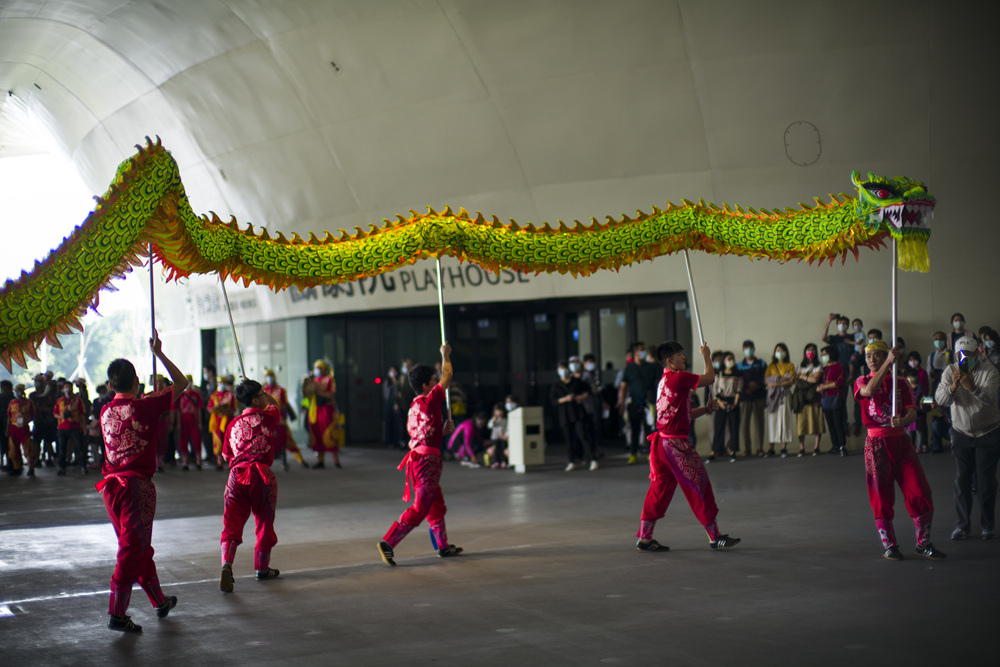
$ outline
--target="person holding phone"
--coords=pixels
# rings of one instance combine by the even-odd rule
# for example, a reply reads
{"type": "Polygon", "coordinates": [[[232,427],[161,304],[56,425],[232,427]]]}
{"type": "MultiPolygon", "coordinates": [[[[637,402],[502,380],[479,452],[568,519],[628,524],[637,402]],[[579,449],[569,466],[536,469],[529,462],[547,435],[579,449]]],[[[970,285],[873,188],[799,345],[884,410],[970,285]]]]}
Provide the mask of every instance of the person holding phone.
{"type": "Polygon", "coordinates": [[[973,473],[978,483],[977,493],[980,503],[980,520],[982,540],[995,539],[995,509],[997,490],[997,468],[1000,457],[1000,408],[997,404],[997,394],[1000,387],[1000,373],[993,365],[982,360],[976,339],[966,335],[956,342],[956,362],[945,368],[935,394],[935,401],[940,405],[951,408],[952,426],[951,430],[952,452],[956,462],[956,473],[954,495],[958,518],[950,539],[959,540],[968,538],[971,526],[972,490],[973,473]]]}

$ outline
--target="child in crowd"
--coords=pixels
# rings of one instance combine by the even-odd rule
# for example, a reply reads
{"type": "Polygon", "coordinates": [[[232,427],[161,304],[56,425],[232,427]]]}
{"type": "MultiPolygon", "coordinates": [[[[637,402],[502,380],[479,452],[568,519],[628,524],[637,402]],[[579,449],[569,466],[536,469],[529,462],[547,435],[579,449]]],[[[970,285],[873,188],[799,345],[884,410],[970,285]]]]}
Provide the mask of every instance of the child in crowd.
{"type": "Polygon", "coordinates": [[[275,400],[255,380],[245,380],[235,388],[236,401],[247,408],[229,424],[224,438],[223,455],[231,468],[224,495],[224,524],[221,536],[222,568],[220,579],[220,591],[232,593],[234,585],[232,566],[237,548],[242,541],[242,534],[246,522],[252,511],[256,525],[256,538],[254,564],[257,581],[277,578],[280,571],[269,567],[270,553],[277,540],[273,525],[277,498],[277,483],[274,473],[270,469],[275,453],[274,439],[276,430],[282,426],[281,413],[275,400]]]}
{"type": "Polygon", "coordinates": [[[930,408],[923,400],[926,395],[926,391],[921,384],[918,369],[908,368],[904,374],[908,384],[913,392],[917,412],[915,421],[906,426],[906,430],[916,452],[925,453],[930,450],[927,445],[927,432],[926,415],[930,408]]]}
{"type": "Polygon", "coordinates": [[[503,403],[497,403],[494,407],[492,416],[487,425],[490,430],[490,439],[484,455],[484,463],[493,468],[502,468],[507,467],[507,443],[508,439],[507,412],[503,403]]]}
{"type": "Polygon", "coordinates": [[[442,470],[441,447],[442,437],[455,429],[451,419],[443,420],[442,413],[446,390],[451,383],[453,372],[450,357],[451,349],[447,342],[439,348],[442,357],[440,382],[433,384],[434,368],[419,364],[410,370],[408,376],[409,383],[416,394],[408,413],[407,428],[410,438],[410,450],[398,467],[406,471],[407,485],[403,499],[408,502],[412,483],[415,498],[413,503],[389,529],[377,546],[381,558],[387,565],[394,566],[394,549],[402,539],[427,517],[430,526],[431,542],[440,557],[458,556],[463,549],[448,542],[444,517],[447,510],[439,482],[442,470]]]}

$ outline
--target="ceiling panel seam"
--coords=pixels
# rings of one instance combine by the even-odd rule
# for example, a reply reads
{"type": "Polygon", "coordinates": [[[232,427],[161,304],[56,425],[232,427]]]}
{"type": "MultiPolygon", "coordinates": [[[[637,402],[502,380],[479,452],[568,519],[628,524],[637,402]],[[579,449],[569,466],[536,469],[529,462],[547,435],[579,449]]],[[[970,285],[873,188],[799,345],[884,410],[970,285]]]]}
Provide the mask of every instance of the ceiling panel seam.
{"type": "Polygon", "coordinates": [[[454,24],[447,11],[441,6],[440,2],[436,0],[436,4],[447,22],[461,47],[471,68],[490,102],[515,161],[525,191],[534,210],[538,210],[533,191],[515,144],[512,139],[510,133],[490,88],[486,83],[464,40],[454,24]]]}

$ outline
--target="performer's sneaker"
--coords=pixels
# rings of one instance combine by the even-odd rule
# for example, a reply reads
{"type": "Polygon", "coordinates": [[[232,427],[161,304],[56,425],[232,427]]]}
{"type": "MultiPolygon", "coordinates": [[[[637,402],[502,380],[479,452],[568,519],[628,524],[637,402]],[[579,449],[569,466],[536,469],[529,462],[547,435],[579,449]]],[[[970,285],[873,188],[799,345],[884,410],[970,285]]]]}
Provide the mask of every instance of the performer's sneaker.
{"type": "Polygon", "coordinates": [[[742,541],[740,538],[733,538],[725,534],[723,535],[719,535],[717,539],[711,542],[710,546],[712,550],[723,550],[732,548],[742,541]]]}
{"type": "Polygon", "coordinates": [[[26,474],[27,477],[35,477],[35,470],[33,469],[29,469],[26,474]]]}
{"type": "Polygon", "coordinates": [[[232,571],[231,565],[224,565],[221,571],[219,588],[221,592],[231,593],[234,589],[234,577],[232,571]]]}
{"type": "Polygon", "coordinates": [[[438,555],[440,558],[456,556],[463,552],[463,548],[451,544],[446,547],[438,550],[438,555]]]}
{"type": "Polygon", "coordinates": [[[964,540],[968,538],[968,533],[965,529],[959,528],[955,528],[951,534],[950,539],[954,541],[964,540]]]}
{"type": "Polygon", "coordinates": [[[163,603],[155,608],[156,616],[159,618],[166,618],[172,608],[174,608],[177,604],[177,596],[166,596],[163,603]]]}
{"type": "Polygon", "coordinates": [[[260,581],[277,578],[279,577],[280,571],[272,568],[269,568],[265,570],[258,570],[256,573],[256,580],[260,581]]]}
{"type": "Polygon", "coordinates": [[[915,551],[917,555],[925,557],[932,560],[943,560],[947,558],[946,554],[935,548],[930,542],[929,542],[924,545],[917,545],[915,551]]]}
{"type": "Polygon", "coordinates": [[[638,551],[651,552],[662,552],[669,551],[669,547],[659,543],[654,539],[649,540],[651,541],[645,542],[640,540],[636,542],[636,548],[638,551]]]}
{"type": "Polygon", "coordinates": [[[107,626],[110,630],[128,633],[141,633],[143,628],[132,621],[130,616],[119,616],[111,615],[108,622],[107,626]]]}
{"type": "Polygon", "coordinates": [[[596,459],[595,459],[590,462],[589,467],[589,471],[593,471],[598,470],[599,466],[599,465],[596,459]]]}
{"type": "Polygon", "coordinates": [[[321,461],[312,466],[313,469],[325,469],[325,462],[321,461]]]}
{"type": "Polygon", "coordinates": [[[394,566],[396,565],[394,561],[394,553],[392,547],[385,541],[378,542],[377,548],[382,559],[387,565],[394,566]]]}
{"type": "Polygon", "coordinates": [[[996,538],[996,532],[990,529],[982,529],[982,540],[992,540],[996,538]]]}
{"type": "Polygon", "coordinates": [[[888,560],[895,561],[901,561],[904,559],[902,555],[897,546],[889,546],[883,553],[883,557],[888,560]]]}

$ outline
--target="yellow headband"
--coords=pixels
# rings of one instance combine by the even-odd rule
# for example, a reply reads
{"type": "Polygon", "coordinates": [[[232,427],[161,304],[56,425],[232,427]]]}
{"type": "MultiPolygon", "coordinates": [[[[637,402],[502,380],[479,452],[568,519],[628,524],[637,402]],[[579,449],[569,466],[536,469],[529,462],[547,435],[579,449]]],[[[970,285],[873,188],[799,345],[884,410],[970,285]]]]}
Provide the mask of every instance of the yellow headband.
{"type": "Polygon", "coordinates": [[[316,368],[320,368],[326,370],[331,370],[329,363],[322,359],[315,361],[314,366],[316,368]]]}
{"type": "Polygon", "coordinates": [[[885,341],[881,340],[876,340],[865,347],[865,352],[881,352],[888,353],[890,349],[888,345],[885,341]]]}

